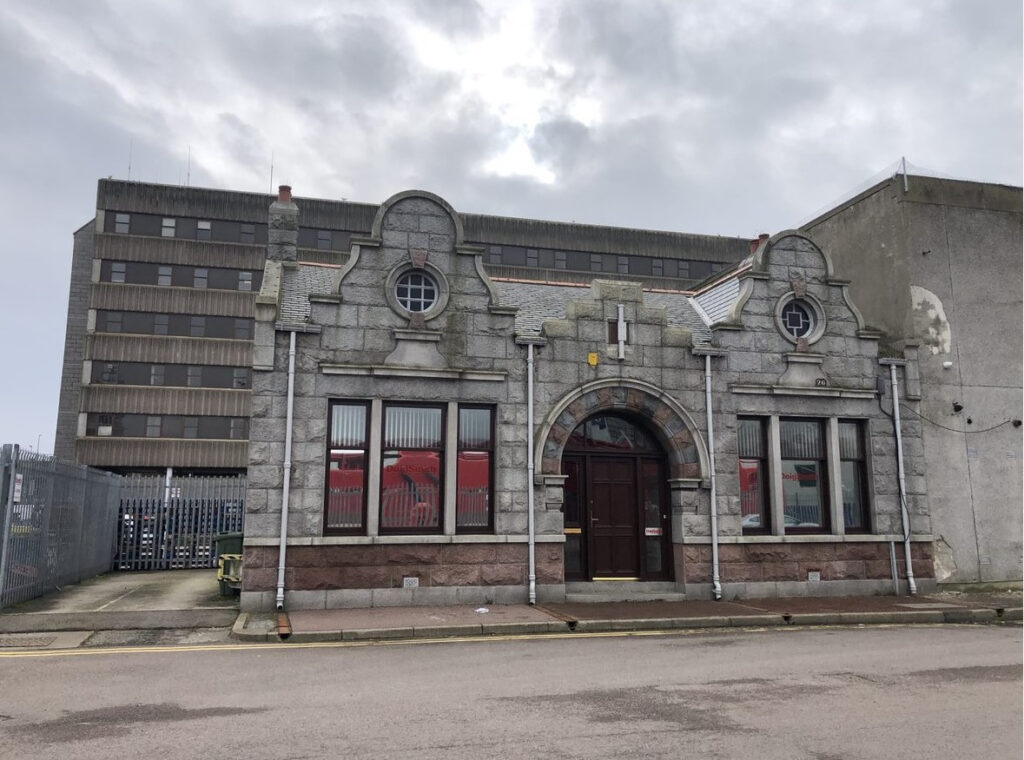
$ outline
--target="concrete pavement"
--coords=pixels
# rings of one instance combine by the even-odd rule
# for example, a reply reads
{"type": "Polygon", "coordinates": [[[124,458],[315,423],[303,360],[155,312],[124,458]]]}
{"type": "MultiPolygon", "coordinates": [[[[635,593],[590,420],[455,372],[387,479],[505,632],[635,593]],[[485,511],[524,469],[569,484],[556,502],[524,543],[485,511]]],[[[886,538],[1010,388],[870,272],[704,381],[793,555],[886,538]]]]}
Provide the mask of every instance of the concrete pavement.
{"type": "Polygon", "coordinates": [[[939,623],[992,623],[1022,620],[1020,593],[988,595],[934,595],[925,597],[885,596],[829,598],[808,597],[726,601],[576,603],[471,607],[437,607],[433,606],[291,611],[286,618],[291,632],[278,637],[279,616],[271,613],[241,613],[232,630],[232,638],[251,641],[273,641],[281,638],[293,642],[407,639],[478,636],[738,627],[939,623]]]}
{"type": "Polygon", "coordinates": [[[110,573],[0,612],[0,648],[68,648],[102,642],[114,645],[140,640],[162,642],[228,639],[257,642],[287,640],[292,642],[418,639],[477,636],[565,634],[572,632],[634,631],[742,627],[940,623],[991,623],[1022,620],[1020,590],[988,593],[942,593],[929,596],[811,597],[720,601],[703,600],[446,607],[430,606],[290,611],[286,620],[291,632],[279,638],[279,617],[273,613],[253,614],[237,612],[237,598],[220,596],[214,570],[180,570],[157,572],[110,573]]]}

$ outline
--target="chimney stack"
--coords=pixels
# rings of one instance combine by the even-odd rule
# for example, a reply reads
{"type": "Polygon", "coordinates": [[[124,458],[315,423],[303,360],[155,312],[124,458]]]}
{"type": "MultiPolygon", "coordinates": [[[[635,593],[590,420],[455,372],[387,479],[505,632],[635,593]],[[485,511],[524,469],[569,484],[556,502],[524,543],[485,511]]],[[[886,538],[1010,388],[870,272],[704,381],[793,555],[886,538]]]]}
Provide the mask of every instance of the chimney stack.
{"type": "Polygon", "coordinates": [[[749,241],[750,250],[750,254],[754,254],[760,246],[762,242],[766,241],[770,236],[766,233],[761,233],[757,239],[753,239],[749,241]]]}
{"type": "Polygon", "coordinates": [[[297,260],[298,218],[298,206],[292,201],[291,186],[282,184],[279,188],[278,198],[270,205],[268,219],[268,235],[267,260],[289,261],[293,262],[297,260]]]}

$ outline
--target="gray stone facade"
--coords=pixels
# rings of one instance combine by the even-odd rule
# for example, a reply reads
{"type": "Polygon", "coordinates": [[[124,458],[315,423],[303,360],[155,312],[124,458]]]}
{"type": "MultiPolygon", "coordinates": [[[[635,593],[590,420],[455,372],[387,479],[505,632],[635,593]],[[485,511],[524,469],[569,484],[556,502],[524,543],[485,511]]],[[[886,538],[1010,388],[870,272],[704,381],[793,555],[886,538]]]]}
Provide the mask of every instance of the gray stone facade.
{"type": "MultiPolygon", "coordinates": [[[[891,591],[890,546],[903,541],[890,394],[880,400],[877,377],[889,378],[888,363],[897,365],[904,404],[917,404],[915,351],[881,351],[883,334],[866,326],[826,254],[802,233],[789,231],[761,241],[745,261],[690,291],[645,288],[641,284],[597,279],[589,288],[492,280],[485,271],[481,246],[466,245],[462,219],[442,198],[411,190],[380,205],[368,236],[353,238],[350,256],[342,267],[297,263],[290,196],[271,205],[268,259],[256,310],[243,607],[266,610],[274,605],[286,463],[290,344],[295,344],[284,599],[291,608],[379,604],[525,601],[529,579],[529,500],[534,500],[537,600],[565,598],[567,554],[565,445],[580,424],[600,413],[630,420],[652,437],[664,463],[671,550],[663,571],[679,591],[697,598],[711,594],[712,509],[716,517],[722,589],[726,596],[891,591]],[[440,455],[446,484],[454,480],[458,411],[468,405],[492,410],[491,530],[463,533],[456,522],[454,488],[446,488],[435,530],[398,534],[381,528],[381,411],[394,402],[431,405],[447,416],[446,443],[440,455]],[[369,419],[364,514],[359,528],[342,534],[325,526],[330,402],[363,404],[369,419]],[[816,531],[787,525],[779,450],[779,425],[809,419],[823,437],[821,460],[808,466],[827,506],[816,531]],[[756,419],[766,434],[767,531],[745,532],[738,465],[737,418],[756,419]],[[839,425],[863,432],[862,464],[868,524],[863,532],[847,531],[839,425]],[[435,299],[422,311],[404,309],[395,286],[408,273],[425,273],[436,286],[435,299]],[[783,326],[786,305],[795,300],[812,326],[794,338],[783,326]],[[533,431],[528,428],[528,352],[534,352],[533,431]],[[710,368],[714,449],[709,446],[705,369],[710,368]]],[[[919,587],[931,583],[931,529],[919,423],[906,419],[901,426],[914,561],[919,587]]]]}

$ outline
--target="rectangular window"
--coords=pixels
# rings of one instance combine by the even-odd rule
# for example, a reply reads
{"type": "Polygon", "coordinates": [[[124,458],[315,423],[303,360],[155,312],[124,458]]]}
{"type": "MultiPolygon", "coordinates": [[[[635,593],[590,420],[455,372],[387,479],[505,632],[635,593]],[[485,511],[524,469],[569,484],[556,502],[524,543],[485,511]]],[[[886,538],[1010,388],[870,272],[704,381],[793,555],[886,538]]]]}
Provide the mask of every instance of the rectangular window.
{"type": "Polygon", "coordinates": [[[652,276],[663,276],[663,259],[656,258],[652,259],[651,266],[651,272],[652,276]]]}
{"type": "Polygon", "coordinates": [[[165,375],[165,369],[164,365],[152,365],[150,369],[150,386],[160,386],[164,385],[165,375]]]}
{"type": "Polygon", "coordinates": [[[126,280],[126,262],[111,262],[111,272],[110,281],[114,283],[124,283],[126,280]]]}
{"type": "Polygon", "coordinates": [[[172,267],[168,266],[159,266],[157,276],[157,284],[161,286],[168,286],[172,285],[172,267]]]}
{"type": "Polygon", "coordinates": [[[253,272],[241,271],[238,274],[238,280],[237,289],[240,291],[251,291],[253,284],[253,272]]]}
{"type": "Polygon", "coordinates": [[[869,528],[867,501],[866,467],[864,441],[864,428],[861,422],[850,420],[839,420],[838,424],[839,442],[840,476],[845,531],[849,533],[867,532],[869,528]]]}
{"type": "Polygon", "coordinates": [[[829,509],[826,454],[824,440],[823,421],[814,419],[781,419],[779,424],[780,438],[781,473],[785,529],[787,533],[828,531],[829,527],[829,509]]]}
{"type": "Polygon", "coordinates": [[[233,440],[243,440],[247,437],[246,424],[246,418],[230,418],[229,427],[229,438],[233,440]]]}
{"type": "Polygon", "coordinates": [[[539,259],[538,255],[538,251],[535,249],[527,249],[526,256],[526,263],[528,267],[537,267],[539,259]]]}
{"type": "Polygon", "coordinates": [[[565,251],[556,251],[554,257],[555,268],[565,270],[567,265],[567,257],[565,251]]]}
{"type": "Polygon", "coordinates": [[[492,264],[502,264],[503,261],[502,256],[502,251],[500,246],[490,246],[488,255],[489,257],[488,261],[492,264]]]}
{"type": "Polygon", "coordinates": [[[617,270],[619,274],[629,274],[629,258],[625,256],[617,256],[617,270]]]}
{"type": "Polygon", "coordinates": [[[210,240],[211,238],[212,226],[210,221],[204,220],[197,221],[196,239],[201,240],[210,240]]]}
{"type": "Polygon", "coordinates": [[[444,407],[389,405],[384,407],[384,427],[382,444],[380,528],[382,532],[436,532],[440,530],[443,499],[444,407]]]}
{"type": "Polygon", "coordinates": [[[232,387],[237,388],[245,388],[249,387],[249,370],[246,368],[234,368],[233,371],[232,387]]]}
{"type": "Polygon", "coordinates": [[[251,243],[255,242],[255,225],[251,224],[243,223],[240,226],[240,242],[245,243],[251,243]]]}
{"type": "Polygon", "coordinates": [[[329,533],[346,532],[360,532],[364,529],[368,465],[368,408],[367,404],[332,403],[330,409],[330,424],[328,448],[327,495],[326,500],[325,531],[329,533]]]}
{"type": "Polygon", "coordinates": [[[185,417],[183,423],[183,437],[187,439],[193,439],[198,438],[199,422],[198,417],[185,417]]]}
{"type": "Polygon", "coordinates": [[[189,387],[201,387],[202,383],[202,366],[188,366],[186,373],[186,385],[189,387]]]}
{"type": "Polygon", "coordinates": [[[162,218],[161,235],[164,237],[175,237],[176,227],[176,220],[173,218],[162,218]]]}
{"type": "Polygon", "coordinates": [[[234,339],[248,340],[252,338],[251,330],[252,328],[251,320],[246,318],[239,318],[234,320],[234,339]]]}
{"type": "Polygon", "coordinates": [[[155,314],[154,319],[153,333],[156,335],[167,335],[169,330],[169,315],[163,314],[155,314]]]}
{"type": "Polygon", "coordinates": [[[202,337],[205,335],[206,325],[205,317],[201,316],[192,316],[190,319],[189,334],[192,337],[202,337]]]}
{"type": "Polygon", "coordinates": [[[105,332],[118,333],[122,332],[123,326],[123,312],[106,312],[105,328],[105,332]]]}
{"type": "MultiPolygon", "coordinates": [[[[607,324],[608,326],[608,344],[617,344],[619,340],[619,325],[618,320],[609,320],[607,324]]],[[[629,344],[629,324],[625,322],[623,339],[624,343],[629,344]]]]}
{"type": "Polygon", "coordinates": [[[193,287],[207,289],[209,273],[206,268],[197,268],[194,270],[193,281],[193,287]]]}
{"type": "Polygon", "coordinates": [[[770,515],[767,485],[768,478],[766,434],[766,420],[762,418],[738,418],[737,441],[740,487],[741,523],[743,533],[767,533],[770,529],[770,515]]]}
{"type": "Polygon", "coordinates": [[[602,272],[602,256],[599,254],[590,254],[590,263],[589,270],[596,272],[602,272]]]}
{"type": "Polygon", "coordinates": [[[475,532],[486,531],[491,528],[491,519],[493,456],[493,413],[491,408],[459,407],[458,422],[456,504],[456,528],[458,532],[475,532]]]}
{"type": "Polygon", "coordinates": [[[145,437],[160,437],[161,431],[161,416],[147,416],[146,420],[145,437]]]}
{"type": "Polygon", "coordinates": [[[332,235],[330,230],[317,230],[317,248],[323,250],[329,250],[331,246],[332,235]]]}
{"type": "Polygon", "coordinates": [[[130,215],[128,214],[119,213],[115,215],[115,232],[125,234],[129,233],[130,229],[130,215]]]}

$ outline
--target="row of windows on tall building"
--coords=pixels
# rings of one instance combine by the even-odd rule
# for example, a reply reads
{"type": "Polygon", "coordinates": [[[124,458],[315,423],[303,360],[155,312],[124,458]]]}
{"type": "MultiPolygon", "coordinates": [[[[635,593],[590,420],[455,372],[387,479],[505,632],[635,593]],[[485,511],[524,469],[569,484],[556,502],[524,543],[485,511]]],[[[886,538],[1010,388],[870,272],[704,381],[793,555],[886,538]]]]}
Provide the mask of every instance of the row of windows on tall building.
{"type": "MultiPolygon", "coordinates": [[[[114,212],[106,215],[104,232],[196,240],[256,244],[267,244],[267,225],[225,220],[215,220],[133,213],[114,212]]],[[[299,228],[298,245],[304,248],[345,251],[350,247],[351,231],[307,228],[299,228]]]]}
{"type": "Polygon", "coordinates": [[[94,361],[92,365],[91,382],[95,384],[119,384],[123,385],[207,388],[226,388],[245,389],[251,387],[251,370],[247,367],[238,367],[210,365],[159,364],[132,362],[121,362],[111,363],[94,361]]]}
{"type": "Polygon", "coordinates": [[[243,417],[164,415],[91,413],[87,416],[86,431],[87,436],[108,437],[246,440],[248,435],[248,419],[243,417]]]}
{"type": "Polygon", "coordinates": [[[143,262],[128,262],[103,260],[100,269],[100,278],[102,282],[217,289],[247,291],[258,290],[262,282],[262,271],[178,265],[161,265],[143,262]]]}
{"type": "Polygon", "coordinates": [[[203,315],[171,314],[161,314],[144,312],[96,310],[96,331],[100,332],[199,337],[251,340],[253,336],[253,319],[203,315]]]}
{"type": "Polygon", "coordinates": [[[513,246],[501,246],[493,245],[488,247],[487,262],[494,265],[581,271],[701,280],[730,266],[730,263],[630,255],[593,253],[513,246]]]}

